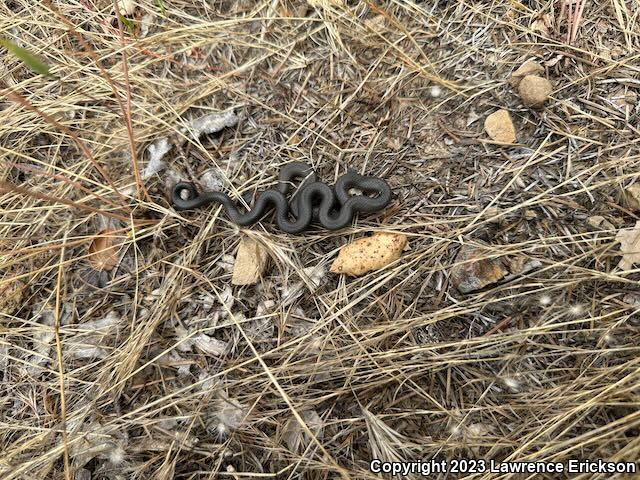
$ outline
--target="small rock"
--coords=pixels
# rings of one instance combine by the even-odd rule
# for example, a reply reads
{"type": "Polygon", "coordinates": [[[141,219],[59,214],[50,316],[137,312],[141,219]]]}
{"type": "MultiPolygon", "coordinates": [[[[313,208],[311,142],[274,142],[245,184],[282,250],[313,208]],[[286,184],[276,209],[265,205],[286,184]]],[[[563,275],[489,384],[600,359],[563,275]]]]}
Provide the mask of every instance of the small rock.
{"type": "Polygon", "coordinates": [[[381,269],[400,258],[401,253],[407,244],[407,236],[403,234],[391,233],[377,233],[369,237],[361,238],[343,247],[340,251],[337,257],[330,267],[330,272],[335,273],[341,273],[353,276],[359,276],[368,272],[381,269]]]}
{"type": "Polygon", "coordinates": [[[520,82],[518,88],[519,95],[526,106],[533,107],[541,107],[549,97],[553,89],[552,85],[547,79],[534,75],[526,75],[520,82]]]}
{"type": "Polygon", "coordinates": [[[465,293],[476,291],[501,280],[509,273],[500,258],[488,258],[489,254],[488,249],[469,245],[464,245],[459,252],[455,260],[455,265],[451,268],[450,277],[453,284],[460,292],[465,293]]]}
{"type": "Polygon", "coordinates": [[[624,192],[624,198],[626,206],[633,211],[640,211],[640,184],[635,184],[626,188],[624,192]]]}
{"type": "Polygon", "coordinates": [[[260,279],[266,268],[268,261],[268,254],[262,245],[256,241],[248,237],[243,237],[239,246],[234,265],[232,280],[232,285],[251,285],[257,283],[260,279]]]}
{"type": "Polygon", "coordinates": [[[511,75],[509,82],[512,87],[516,88],[524,77],[530,75],[540,75],[544,74],[545,70],[543,66],[532,60],[529,60],[524,63],[515,71],[511,75]]]}
{"type": "Polygon", "coordinates": [[[597,229],[608,230],[612,230],[615,228],[613,224],[607,220],[602,216],[592,216],[587,219],[587,223],[592,227],[597,229]]]}
{"type": "Polygon", "coordinates": [[[515,129],[508,111],[502,109],[495,112],[490,115],[485,119],[484,128],[488,135],[496,142],[504,144],[513,144],[516,140],[516,136],[515,129]]]}

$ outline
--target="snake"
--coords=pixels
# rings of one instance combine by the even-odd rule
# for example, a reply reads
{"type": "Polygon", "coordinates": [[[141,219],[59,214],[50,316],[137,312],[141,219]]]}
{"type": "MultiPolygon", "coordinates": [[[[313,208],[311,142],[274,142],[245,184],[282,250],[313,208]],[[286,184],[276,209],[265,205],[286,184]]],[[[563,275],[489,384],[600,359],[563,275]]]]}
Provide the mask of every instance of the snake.
{"type": "Polygon", "coordinates": [[[240,226],[250,226],[259,221],[270,207],[275,207],[276,223],[281,230],[287,233],[296,234],[308,229],[313,222],[318,223],[328,230],[338,230],[350,225],[357,213],[371,213],[379,211],[386,207],[391,199],[391,190],[386,181],[381,178],[361,175],[351,168],[343,175],[338,178],[333,188],[318,180],[318,175],[310,166],[302,162],[291,162],[283,167],[279,174],[277,188],[268,189],[257,194],[252,208],[244,213],[226,193],[218,191],[207,191],[199,193],[194,183],[184,181],[178,182],[171,191],[171,201],[175,210],[187,210],[196,209],[212,203],[221,204],[231,221],[240,226]],[[293,179],[303,179],[290,201],[286,198],[293,186],[293,179]],[[364,195],[350,195],[349,189],[356,188],[362,191],[364,195]]]}

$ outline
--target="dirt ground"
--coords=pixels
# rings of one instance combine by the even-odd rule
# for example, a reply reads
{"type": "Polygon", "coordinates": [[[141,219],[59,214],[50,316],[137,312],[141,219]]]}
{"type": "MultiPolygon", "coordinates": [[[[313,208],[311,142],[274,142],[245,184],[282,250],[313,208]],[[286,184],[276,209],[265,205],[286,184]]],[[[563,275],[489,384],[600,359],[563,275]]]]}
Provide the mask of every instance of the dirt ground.
{"type": "MultiPolygon", "coordinates": [[[[640,186],[640,3],[621,0],[500,1],[302,0],[121,0],[121,17],[110,0],[7,0],[0,5],[0,37],[6,40],[0,68],[0,473],[2,479],[376,478],[369,461],[459,460],[564,462],[578,460],[636,461],[640,455],[640,186]],[[394,197],[384,212],[360,216],[351,227],[333,232],[317,227],[299,235],[283,234],[269,217],[249,228],[237,228],[217,206],[179,213],[170,206],[169,189],[179,179],[241,195],[272,187],[282,166],[293,161],[309,162],[330,185],[349,168],[387,180],[394,197]],[[328,272],[341,246],[374,232],[405,234],[409,244],[397,261],[358,278],[328,272]],[[231,281],[238,244],[245,238],[255,239],[271,260],[256,285],[236,286],[231,281]],[[538,76],[549,80],[553,91],[543,104],[527,107],[511,74],[529,60],[539,63],[538,76]],[[504,108],[514,124],[515,140],[497,143],[484,128],[487,116],[504,108]],[[227,125],[197,136],[194,119],[222,116],[227,125]],[[16,46],[28,50],[51,70],[44,76],[16,46]],[[151,163],[164,141],[172,148],[151,163]]],[[[430,478],[511,478],[507,473],[438,473],[430,478]]],[[[563,473],[525,478],[612,478],[608,475],[563,473]]]]}

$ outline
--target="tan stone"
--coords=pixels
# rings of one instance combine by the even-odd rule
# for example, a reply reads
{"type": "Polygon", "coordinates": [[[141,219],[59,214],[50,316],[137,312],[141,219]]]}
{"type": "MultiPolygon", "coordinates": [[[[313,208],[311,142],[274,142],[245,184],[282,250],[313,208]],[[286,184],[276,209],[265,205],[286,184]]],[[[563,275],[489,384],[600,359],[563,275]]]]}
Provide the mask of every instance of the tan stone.
{"type": "Polygon", "coordinates": [[[528,60],[522,64],[519,68],[512,73],[509,82],[512,87],[517,87],[523,78],[528,75],[543,75],[545,71],[544,67],[532,60],[528,60]]]}
{"type": "Polygon", "coordinates": [[[407,236],[403,234],[389,233],[377,233],[372,236],[361,238],[343,247],[340,251],[337,257],[331,266],[330,272],[358,276],[384,267],[398,259],[407,244],[407,236]]]}
{"type": "Polygon", "coordinates": [[[543,106],[553,90],[551,83],[547,79],[534,75],[526,75],[521,81],[518,87],[518,91],[524,105],[531,107],[539,107],[543,106]]]}
{"type": "Polygon", "coordinates": [[[484,126],[485,130],[492,140],[499,143],[510,144],[514,143],[516,140],[516,135],[514,126],[508,111],[502,109],[495,112],[488,116],[485,120],[484,126]]]}

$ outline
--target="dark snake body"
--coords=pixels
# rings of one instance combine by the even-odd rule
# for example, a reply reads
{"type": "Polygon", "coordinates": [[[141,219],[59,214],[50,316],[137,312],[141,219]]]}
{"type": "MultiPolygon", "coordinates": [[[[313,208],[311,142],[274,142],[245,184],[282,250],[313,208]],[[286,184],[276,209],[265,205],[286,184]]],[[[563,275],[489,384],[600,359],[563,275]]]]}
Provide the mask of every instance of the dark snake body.
{"type": "Polygon", "coordinates": [[[277,189],[269,189],[258,194],[252,209],[243,214],[227,194],[215,191],[199,193],[194,185],[188,182],[180,182],[173,187],[171,200],[176,210],[185,210],[198,208],[211,203],[218,203],[222,205],[231,221],[241,226],[247,226],[256,223],[270,206],[275,207],[277,224],[281,230],[293,234],[305,231],[314,220],[329,230],[337,230],[350,225],[355,215],[360,212],[369,213],[381,210],[390,202],[391,192],[387,183],[380,178],[363,176],[351,169],[345,174],[338,178],[333,188],[318,180],[315,172],[309,165],[299,162],[292,162],[281,169],[277,189]],[[287,196],[295,178],[305,178],[289,204],[287,196]],[[354,187],[366,193],[376,193],[375,197],[364,195],[350,196],[348,190],[354,187]],[[188,199],[182,198],[185,191],[188,199]]]}

